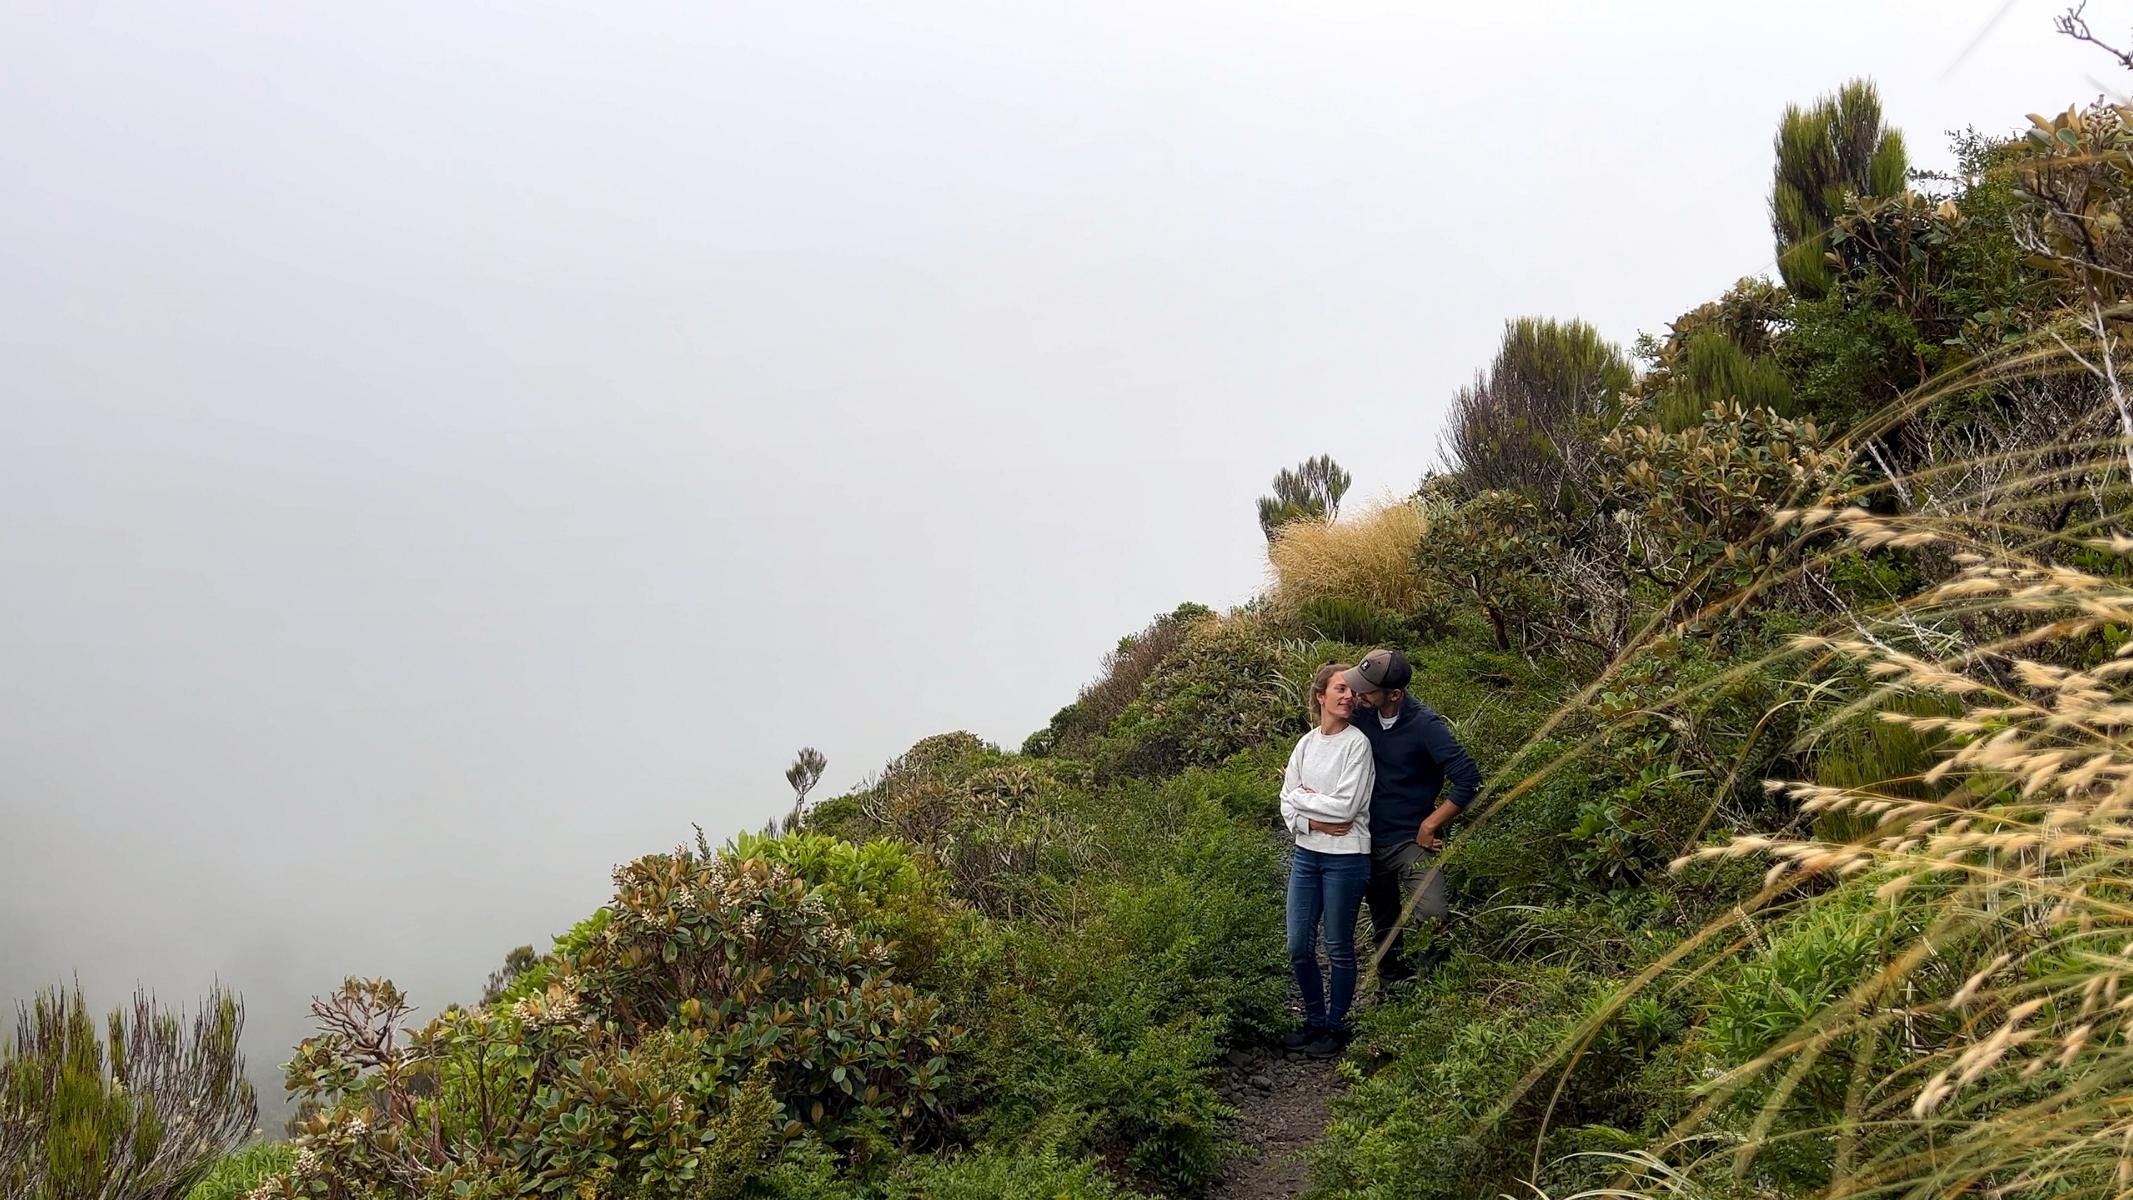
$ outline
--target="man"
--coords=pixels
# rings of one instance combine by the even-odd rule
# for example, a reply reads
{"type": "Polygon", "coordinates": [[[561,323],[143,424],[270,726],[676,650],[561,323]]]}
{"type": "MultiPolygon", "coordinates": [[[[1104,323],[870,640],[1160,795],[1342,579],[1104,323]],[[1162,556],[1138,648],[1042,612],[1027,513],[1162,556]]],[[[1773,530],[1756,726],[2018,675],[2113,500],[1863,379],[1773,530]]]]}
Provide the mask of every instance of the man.
{"type": "MultiPolygon", "coordinates": [[[[1399,918],[1410,897],[1415,897],[1414,921],[1442,919],[1449,913],[1442,873],[1429,858],[1444,845],[1444,829],[1474,800],[1484,782],[1479,768],[1439,714],[1407,693],[1413,670],[1404,655],[1395,650],[1375,650],[1344,675],[1349,686],[1374,713],[1359,707],[1353,723],[1372,743],[1377,776],[1369,816],[1373,863],[1365,899],[1380,940],[1380,981],[1390,983],[1413,976],[1416,967],[1399,948],[1399,918]],[[1447,778],[1451,791],[1440,799],[1447,778]]],[[[1422,965],[1426,970],[1440,955],[1432,948],[1422,965]]]]}

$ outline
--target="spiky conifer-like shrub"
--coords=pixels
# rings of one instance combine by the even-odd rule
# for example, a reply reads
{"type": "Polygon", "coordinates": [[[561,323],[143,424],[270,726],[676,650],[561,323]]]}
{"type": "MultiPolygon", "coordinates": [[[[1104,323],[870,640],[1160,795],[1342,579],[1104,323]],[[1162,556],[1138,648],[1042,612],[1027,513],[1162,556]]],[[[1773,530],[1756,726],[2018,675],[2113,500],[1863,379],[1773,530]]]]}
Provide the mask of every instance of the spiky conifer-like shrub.
{"type": "Polygon", "coordinates": [[[258,1108],[239,1050],[244,1011],[237,997],[218,988],[209,995],[188,1026],[181,1013],[163,1008],[146,992],[137,992],[131,1005],[112,1010],[100,1031],[78,986],[45,991],[20,1008],[13,1041],[0,1046],[0,1194],[15,1200],[165,1200],[182,1195],[254,1127],[258,1108]]]}
{"type": "Polygon", "coordinates": [[[1604,339],[1592,325],[1578,319],[1563,321],[1527,317],[1508,322],[1497,355],[1471,386],[1456,394],[1445,426],[1444,451],[1465,490],[1519,490],[1550,511],[1569,511],[1589,503],[1590,443],[1595,433],[1613,425],[1622,393],[1630,387],[1634,373],[1620,348],[1604,339]]]}
{"type": "Polygon", "coordinates": [[[1828,258],[1830,232],[1855,197],[1885,197],[1900,194],[1906,183],[1908,160],[1901,133],[1884,126],[1878,91],[1870,80],[1854,80],[1809,106],[1788,105],[1774,140],[1775,160],[1770,208],[1779,268],[1787,287],[1800,296],[1814,299],[1829,291],[1836,273],[1828,258]]]}

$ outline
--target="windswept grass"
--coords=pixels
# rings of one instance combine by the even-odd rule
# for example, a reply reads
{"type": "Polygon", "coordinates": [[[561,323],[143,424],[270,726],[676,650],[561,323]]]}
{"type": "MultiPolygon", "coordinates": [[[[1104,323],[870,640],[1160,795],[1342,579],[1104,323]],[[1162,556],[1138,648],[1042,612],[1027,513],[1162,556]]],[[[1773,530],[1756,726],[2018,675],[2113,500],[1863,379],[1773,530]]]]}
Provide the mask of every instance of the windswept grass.
{"type": "MultiPolygon", "coordinates": [[[[1862,449],[1876,432],[1979,380],[2089,381],[2087,406],[2056,440],[1942,464],[1907,481],[1919,501],[1893,517],[1869,509],[1870,488],[1844,502],[1774,513],[1771,537],[1790,537],[1790,550],[1767,573],[1687,619],[1738,611],[1777,580],[1811,578],[1841,556],[1895,551],[1935,567],[1936,584],[1878,605],[1841,604],[1827,624],[1740,671],[1782,665],[1799,681],[1786,703],[1813,708],[1797,746],[1872,720],[1900,733],[1902,754],[1822,756],[1828,776],[1767,782],[1773,803],[1799,816],[1783,829],[1734,834],[1681,859],[1763,858],[1765,889],[1640,974],[1496,1108],[1494,1121],[1535,1088],[1554,1092],[1632,998],[1718,984],[1701,1043],[1727,1064],[1686,1117],[1640,1155],[1618,1156],[1615,1185],[1574,1196],[2070,1197],[2133,1196],[2133,622],[2133,538],[2123,528],[2132,506],[2113,341],[2128,310],[2098,307],[1926,386],[1853,436],[1862,449]]],[[[1599,692],[1620,667],[1678,628],[1649,628],[1586,693],[1599,692]]],[[[1534,778],[1555,770],[1581,748],[1527,767],[1534,778]]],[[[1707,698],[1683,692],[1669,702],[1687,709],[1707,698]]]]}
{"type": "Polygon", "coordinates": [[[1340,522],[1295,521],[1279,528],[1269,545],[1268,556],[1275,582],[1269,597],[1277,611],[1289,616],[1299,615],[1315,602],[1340,601],[1361,602],[1392,613],[1411,614],[1426,608],[1434,598],[1432,584],[1416,560],[1416,547],[1422,544],[1430,526],[1420,502],[1396,501],[1381,504],[1340,522]]]}

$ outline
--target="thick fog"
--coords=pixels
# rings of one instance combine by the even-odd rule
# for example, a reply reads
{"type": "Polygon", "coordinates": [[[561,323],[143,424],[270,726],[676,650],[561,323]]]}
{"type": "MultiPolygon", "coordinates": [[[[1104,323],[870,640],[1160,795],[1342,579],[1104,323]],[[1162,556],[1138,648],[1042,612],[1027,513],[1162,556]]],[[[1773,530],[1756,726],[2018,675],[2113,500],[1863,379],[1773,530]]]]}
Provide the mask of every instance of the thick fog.
{"type": "Polygon", "coordinates": [[[249,999],[255,1074],[272,1081],[311,996],[351,973],[394,976],[426,1010],[472,996],[508,947],[549,937],[604,900],[611,864],[706,830],[717,841],[784,808],[783,766],[804,743],[829,755],[828,792],[853,784],[920,736],[960,727],[1013,746],[1071,697],[1115,638],[1181,601],[1243,602],[1265,570],[1251,503],[1277,468],[1325,451],[1352,469],[1358,497],[1408,489],[1434,458],[1445,401],[1488,356],[1506,316],[1582,315],[1624,342],[1768,264],[1769,139],[1782,106],[1870,73],[1921,161],[1943,164],[1946,128],[2002,128],[2095,94],[2111,62],[2050,34],[2051,5],[1981,0],[1775,4],[1147,4],[0,4],[0,999],[78,976],[105,1003],[139,983],[188,1002],[219,977],[249,999]]]}

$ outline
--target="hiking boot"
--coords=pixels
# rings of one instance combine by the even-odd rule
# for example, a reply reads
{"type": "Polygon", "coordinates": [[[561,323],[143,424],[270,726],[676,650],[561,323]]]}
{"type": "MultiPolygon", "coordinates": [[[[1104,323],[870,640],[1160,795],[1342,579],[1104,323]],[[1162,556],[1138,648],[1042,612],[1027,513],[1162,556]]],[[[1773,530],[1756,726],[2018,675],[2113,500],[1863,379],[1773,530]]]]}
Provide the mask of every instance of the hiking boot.
{"type": "Polygon", "coordinates": [[[1344,1030],[1331,1029],[1318,1031],[1316,1037],[1301,1048],[1306,1057],[1316,1059],[1330,1059],[1339,1057],[1345,1050],[1349,1042],[1349,1034],[1344,1030]]]}
{"type": "Polygon", "coordinates": [[[1305,1025],[1283,1036],[1280,1041],[1281,1047],[1286,1050],[1303,1050],[1324,1035],[1325,1031],[1310,1025],[1305,1025]]]}

